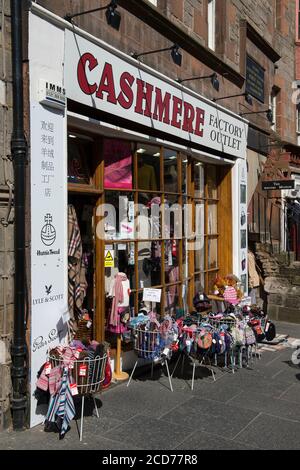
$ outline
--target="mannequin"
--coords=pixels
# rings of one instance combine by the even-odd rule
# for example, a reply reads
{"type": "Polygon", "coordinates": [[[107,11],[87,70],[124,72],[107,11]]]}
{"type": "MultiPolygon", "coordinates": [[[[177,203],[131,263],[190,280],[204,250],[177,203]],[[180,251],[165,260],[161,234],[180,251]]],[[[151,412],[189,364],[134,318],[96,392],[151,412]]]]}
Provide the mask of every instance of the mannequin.
{"type": "Polygon", "coordinates": [[[113,298],[112,306],[108,322],[109,323],[108,330],[113,333],[117,333],[117,343],[116,364],[115,371],[113,375],[114,379],[119,380],[125,380],[129,378],[128,374],[122,371],[120,366],[121,358],[121,334],[126,330],[126,326],[121,322],[121,315],[127,311],[129,307],[130,284],[126,274],[122,272],[118,272],[115,276],[111,283],[110,287],[109,296],[113,298]]]}

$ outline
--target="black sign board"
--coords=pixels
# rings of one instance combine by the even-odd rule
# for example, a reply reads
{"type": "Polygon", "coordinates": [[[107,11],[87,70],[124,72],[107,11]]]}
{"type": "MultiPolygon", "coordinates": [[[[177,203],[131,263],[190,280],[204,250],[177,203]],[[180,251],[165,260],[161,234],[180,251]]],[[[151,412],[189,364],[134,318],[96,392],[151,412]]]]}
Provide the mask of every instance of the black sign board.
{"type": "Polygon", "coordinates": [[[271,181],[263,181],[262,184],[262,189],[265,190],[283,190],[294,189],[295,185],[295,180],[283,180],[273,181],[269,180],[271,181]]]}
{"type": "Polygon", "coordinates": [[[263,67],[260,66],[257,62],[247,55],[246,64],[246,92],[247,92],[261,102],[264,103],[264,83],[265,79],[264,76],[265,72],[263,67]]]}

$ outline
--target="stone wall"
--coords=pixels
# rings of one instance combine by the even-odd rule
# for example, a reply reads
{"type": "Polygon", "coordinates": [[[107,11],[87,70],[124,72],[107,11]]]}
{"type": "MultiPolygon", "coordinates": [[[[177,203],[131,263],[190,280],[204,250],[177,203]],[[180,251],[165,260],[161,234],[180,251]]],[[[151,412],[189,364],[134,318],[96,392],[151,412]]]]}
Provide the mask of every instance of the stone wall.
{"type": "Polygon", "coordinates": [[[275,321],[285,321],[295,323],[300,323],[300,262],[296,262],[288,263],[292,256],[288,256],[288,254],[277,256],[271,253],[270,246],[261,244],[257,244],[255,254],[258,265],[261,269],[261,273],[264,280],[264,286],[265,308],[269,316],[275,321]]]}
{"type": "Polygon", "coordinates": [[[10,0],[2,0],[0,3],[0,431],[8,427],[10,423],[11,419],[9,398],[11,390],[10,367],[10,346],[13,329],[13,319],[14,311],[13,307],[14,297],[13,287],[14,263],[14,251],[13,212],[10,208],[13,196],[13,171],[12,164],[10,160],[10,146],[12,127],[12,92],[11,59],[10,4],[10,0]]]}

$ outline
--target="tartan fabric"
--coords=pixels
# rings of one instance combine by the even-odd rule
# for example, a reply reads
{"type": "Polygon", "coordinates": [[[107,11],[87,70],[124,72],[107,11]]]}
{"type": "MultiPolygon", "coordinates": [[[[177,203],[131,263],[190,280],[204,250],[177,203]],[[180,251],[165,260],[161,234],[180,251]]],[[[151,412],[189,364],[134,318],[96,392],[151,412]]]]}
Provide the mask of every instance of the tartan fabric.
{"type": "Polygon", "coordinates": [[[75,209],[73,205],[69,205],[68,208],[68,299],[70,318],[69,323],[71,340],[77,331],[77,321],[82,309],[82,305],[86,294],[87,285],[85,273],[86,273],[86,268],[85,259],[83,256],[81,235],[76,213],[75,209]]]}

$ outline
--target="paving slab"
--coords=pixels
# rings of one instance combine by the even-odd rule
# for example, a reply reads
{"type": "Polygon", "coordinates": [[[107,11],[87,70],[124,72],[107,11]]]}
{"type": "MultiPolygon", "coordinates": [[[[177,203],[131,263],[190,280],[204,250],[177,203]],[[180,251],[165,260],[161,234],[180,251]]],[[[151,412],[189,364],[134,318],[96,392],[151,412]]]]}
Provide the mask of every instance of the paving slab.
{"type": "Polygon", "coordinates": [[[237,442],[256,447],[256,448],[268,450],[293,450],[300,449],[300,423],[272,416],[262,413],[242,431],[234,438],[237,442]]]}
{"type": "Polygon", "coordinates": [[[177,447],[176,450],[183,450],[187,451],[192,450],[248,450],[255,450],[255,447],[251,447],[242,443],[233,440],[225,439],[221,437],[201,431],[197,431],[186,439],[186,440],[177,447]]]}
{"type": "Polygon", "coordinates": [[[179,406],[171,412],[166,414],[159,419],[164,422],[169,422],[173,424],[172,429],[177,426],[180,428],[186,426],[196,430],[208,432],[223,437],[232,438],[259,414],[251,410],[246,410],[242,408],[238,408],[211,400],[205,399],[192,398],[182,406],[179,406]]]}
{"type": "Polygon", "coordinates": [[[259,412],[264,412],[277,417],[289,419],[293,421],[298,421],[300,424],[300,404],[298,404],[285,400],[270,398],[269,396],[257,393],[247,390],[243,390],[240,394],[229,401],[228,403],[233,406],[240,408],[248,409],[259,412]]]}
{"type": "Polygon", "coordinates": [[[286,400],[293,403],[297,403],[300,404],[300,383],[298,384],[294,384],[283,394],[282,394],[280,398],[283,400],[286,400]]]}
{"type": "Polygon", "coordinates": [[[142,415],[137,415],[113,431],[107,433],[105,437],[124,443],[131,445],[136,445],[146,450],[173,450],[189,435],[193,433],[193,428],[187,424],[183,425],[170,427],[170,423],[166,421],[157,419],[153,417],[142,415]]]}
{"type": "Polygon", "coordinates": [[[189,396],[183,391],[179,391],[172,393],[170,389],[163,384],[157,381],[148,380],[144,382],[138,380],[132,381],[128,388],[125,384],[107,393],[101,395],[101,399],[103,403],[102,407],[99,411],[100,416],[110,418],[116,417],[121,421],[125,421],[137,414],[141,414],[158,417],[163,413],[172,409],[180,403],[189,399],[189,396]]]}

